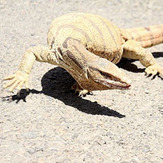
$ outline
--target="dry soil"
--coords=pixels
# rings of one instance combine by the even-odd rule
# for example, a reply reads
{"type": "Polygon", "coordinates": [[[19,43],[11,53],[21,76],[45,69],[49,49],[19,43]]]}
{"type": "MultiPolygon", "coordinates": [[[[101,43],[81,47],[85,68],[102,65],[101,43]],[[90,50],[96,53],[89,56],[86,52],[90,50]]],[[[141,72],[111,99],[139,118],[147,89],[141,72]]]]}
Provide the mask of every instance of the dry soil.
{"type": "MultiPolygon", "coordinates": [[[[22,94],[25,100],[19,100],[16,95],[12,95],[13,102],[5,101],[9,98],[3,98],[0,102],[0,163],[80,163],[84,162],[89,163],[159,163],[163,162],[163,82],[158,76],[154,79],[146,78],[144,74],[144,67],[137,61],[123,61],[120,65],[132,80],[132,85],[131,89],[126,91],[116,90],[98,91],[91,95],[81,98],[69,91],[73,81],[66,71],[62,69],[48,64],[40,63],[35,64],[30,78],[31,84],[31,90],[29,94],[22,94]]],[[[63,14],[76,11],[94,13],[106,17],[121,28],[126,28],[140,26],[145,26],[163,23],[163,0],[69,0],[8,0],[0,0],[0,80],[5,76],[15,72],[20,62],[23,53],[28,47],[40,44],[46,45],[47,32],[51,21],[55,18],[63,14]]],[[[149,49],[154,54],[157,61],[163,66],[163,44],[149,49]]],[[[1,83],[1,97],[5,97],[12,94],[3,89],[1,83]]]]}

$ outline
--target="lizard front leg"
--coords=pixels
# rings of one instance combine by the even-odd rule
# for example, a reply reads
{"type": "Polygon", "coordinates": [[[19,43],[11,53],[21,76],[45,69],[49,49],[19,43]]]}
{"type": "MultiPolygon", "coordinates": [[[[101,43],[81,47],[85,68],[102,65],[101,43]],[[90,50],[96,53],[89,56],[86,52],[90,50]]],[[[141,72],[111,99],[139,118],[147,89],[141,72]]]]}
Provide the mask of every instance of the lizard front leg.
{"type": "Polygon", "coordinates": [[[29,75],[30,73],[32,68],[35,61],[36,60],[40,62],[46,62],[50,63],[52,62],[50,57],[50,52],[48,48],[43,46],[34,46],[36,47],[32,47],[27,50],[26,50],[19,67],[17,71],[17,72],[12,75],[6,77],[2,80],[11,80],[11,81],[3,86],[3,88],[8,88],[9,86],[9,91],[13,91],[15,89],[21,90],[22,86],[25,84],[26,89],[29,89],[29,83],[28,85],[29,75]]]}
{"type": "Polygon", "coordinates": [[[140,43],[134,40],[127,40],[129,41],[125,42],[123,46],[124,50],[123,57],[125,58],[134,59],[138,59],[142,64],[143,65],[146,67],[145,71],[147,75],[156,75],[158,73],[161,75],[163,75],[163,68],[159,66],[159,65],[156,61],[151,52],[148,51],[141,46],[140,43]]]}

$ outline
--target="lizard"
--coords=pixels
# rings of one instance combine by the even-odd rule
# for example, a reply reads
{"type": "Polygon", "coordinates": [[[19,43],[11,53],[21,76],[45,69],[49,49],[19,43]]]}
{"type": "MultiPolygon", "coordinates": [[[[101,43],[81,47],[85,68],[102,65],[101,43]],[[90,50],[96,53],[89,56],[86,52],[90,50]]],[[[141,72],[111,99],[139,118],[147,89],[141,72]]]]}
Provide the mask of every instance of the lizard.
{"type": "Polygon", "coordinates": [[[123,71],[115,65],[123,58],[136,59],[140,61],[142,65],[146,66],[145,72],[149,75],[154,75],[158,74],[163,75],[163,69],[156,61],[151,52],[144,48],[163,43],[163,24],[154,26],[136,28],[122,29],[118,27],[105,18],[96,14],[82,13],[69,13],[56,18],[52,22],[48,31],[48,35],[47,39],[48,47],[40,45],[31,47],[25,51],[22,60],[18,69],[14,74],[6,77],[2,80],[12,80],[8,83],[4,84],[3,88],[9,88],[9,91],[16,89],[20,91],[24,85],[29,90],[29,76],[35,61],[44,62],[62,67],[69,72],[76,81],[76,83],[71,87],[76,90],[80,95],[88,93],[95,90],[118,89],[128,89],[131,85],[131,81],[123,71]]]}

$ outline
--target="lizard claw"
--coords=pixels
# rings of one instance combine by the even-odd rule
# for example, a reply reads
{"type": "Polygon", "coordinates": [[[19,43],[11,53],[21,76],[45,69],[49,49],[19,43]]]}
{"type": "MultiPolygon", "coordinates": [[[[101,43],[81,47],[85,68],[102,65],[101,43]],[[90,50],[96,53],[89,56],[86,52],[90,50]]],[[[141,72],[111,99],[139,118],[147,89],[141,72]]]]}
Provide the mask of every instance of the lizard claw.
{"type": "Polygon", "coordinates": [[[4,88],[9,88],[9,91],[12,92],[13,92],[14,89],[18,89],[20,91],[22,88],[23,84],[25,84],[26,89],[29,90],[29,86],[28,81],[29,75],[26,73],[19,70],[13,75],[11,75],[4,78],[3,81],[6,80],[10,80],[10,82],[4,85],[3,88],[6,89],[4,88]]]}
{"type": "Polygon", "coordinates": [[[16,101],[17,104],[20,100],[24,100],[22,101],[26,102],[26,98],[30,93],[31,92],[23,89],[21,89],[21,90],[17,92],[17,94],[10,95],[5,97],[2,97],[2,101],[9,102],[16,101]]]}
{"type": "Polygon", "coordinates": [[[151,66],[150,66],[145,69],[146,76],[147,75],[157,75],[159,72],[160,76],[163,76],[163,68],[156,64],[151,66]]]}

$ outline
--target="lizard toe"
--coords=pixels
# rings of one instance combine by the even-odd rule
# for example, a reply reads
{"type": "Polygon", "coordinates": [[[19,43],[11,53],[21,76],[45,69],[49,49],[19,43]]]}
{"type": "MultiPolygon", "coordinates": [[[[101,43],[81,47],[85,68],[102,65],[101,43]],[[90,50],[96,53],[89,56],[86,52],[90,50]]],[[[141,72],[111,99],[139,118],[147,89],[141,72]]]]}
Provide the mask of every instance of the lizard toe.
{"type": "Polygon", "coordinates": [[[3,86],[4,89],[9,87],[15,83],[16,79],[12,79],[11,81],[3,86]]]}
{"type": "Polygon", "coordinates": [[[14,88],[15,89],[21,90],[24,83],[27,90],[29,89],[28,79],[29,75],[23,72],[19,71],[18,71],[13,75],[9,76],[3,79],[6,80],[10,80],[10,82],[4,85],[3,88],[6,89],[4,88],[9,88],[9,91],[13,92],[14,88]]]}
{"type": "Polygon", "coordinates": [[[3,77],[3,81],[8,80],[10,80],[14,78],[16,76],[14,75],[10,75],[8,76],[4,78],[3,77]]]}
{"type": "Polygon", "coordinates": [[[17,86],[19,83],[19,81],[16,81],[10,86],[9,91],[12,92],[13,92],[13,91],[17,86]]]}
{"type": "Polygon", "coordinates": [[[157,73],[161,73],[160,68],[158,65],[153,65],[148,67],[145,69],[146,76],[147,75],[156,75],[157,73]]]}
{"type": "Polygon", "coordinates": [[[161,67],[160,66],[158,72],[161,77],[163,77],[163,68],[161,67]]]}
{"type": "Polygon", "coordinates": [[[81,90],[78,92],[80,97],[85,97],[89,92],[89,91],[84,89],[82,90],[81,90]]]}
{"type": "Polygon", "coordinates": [[[20,91],[21,90],[24,83],[22,80],[17,86],[16,88],[20,91]]]}

